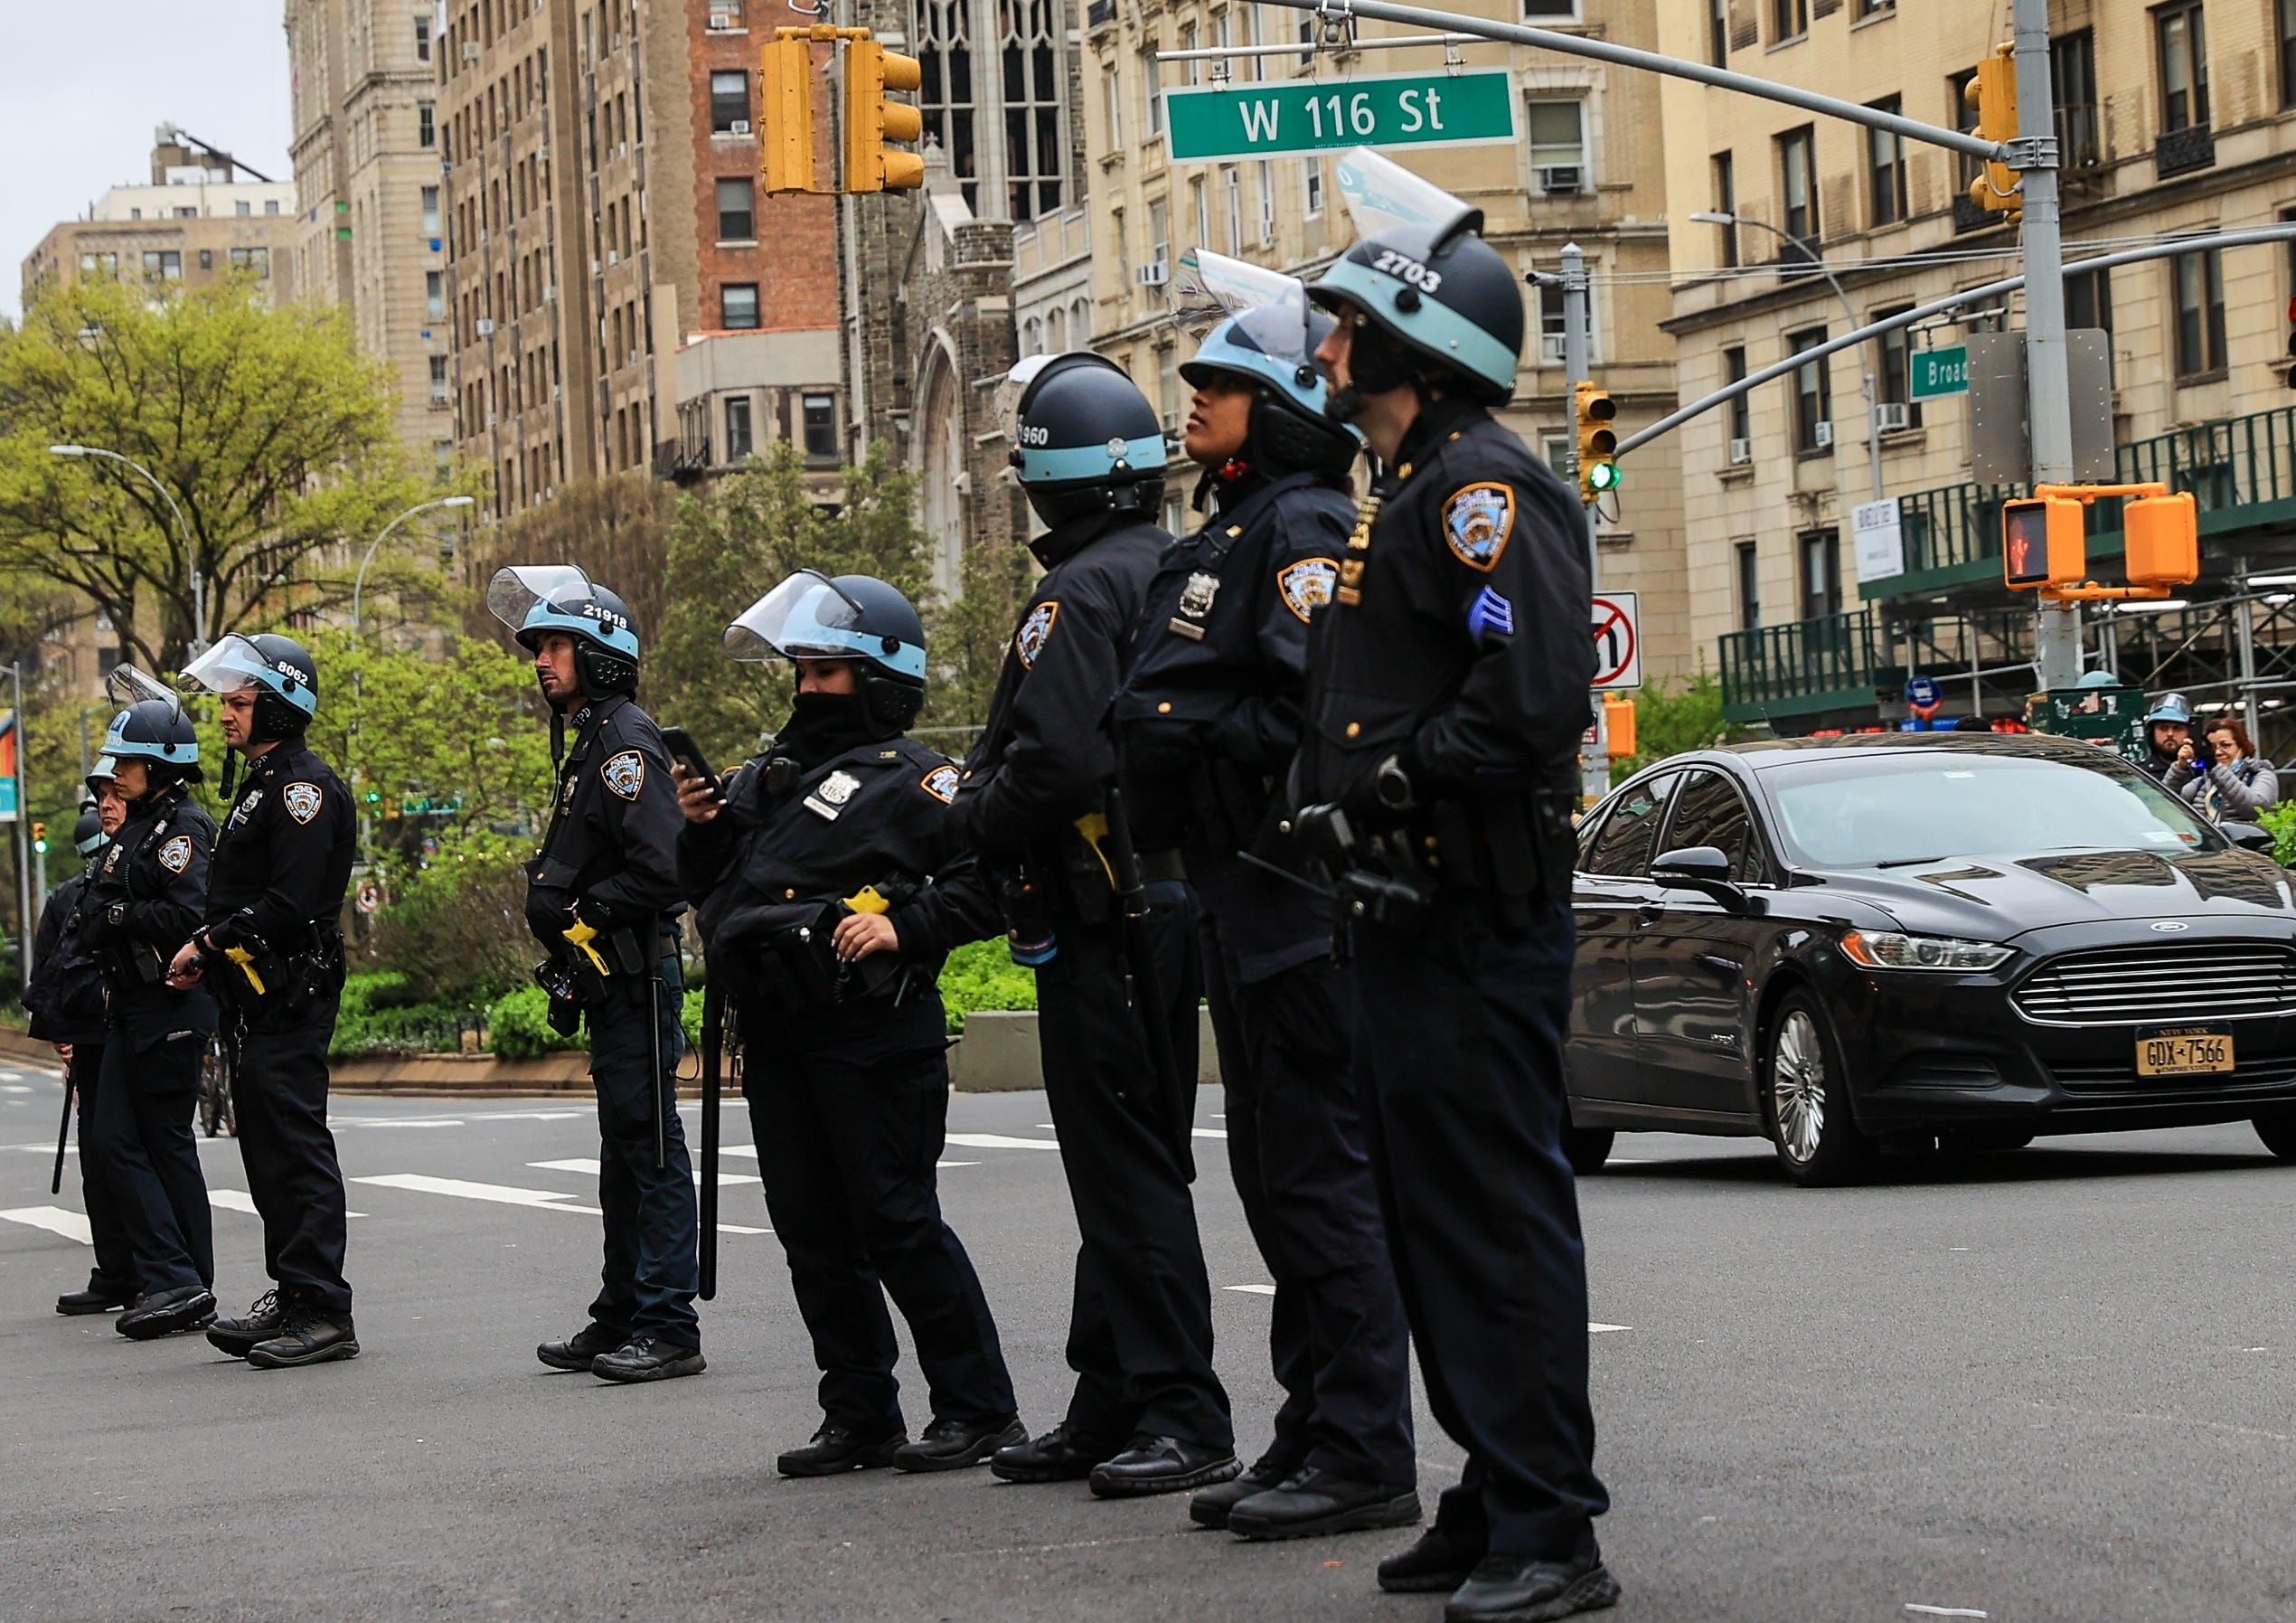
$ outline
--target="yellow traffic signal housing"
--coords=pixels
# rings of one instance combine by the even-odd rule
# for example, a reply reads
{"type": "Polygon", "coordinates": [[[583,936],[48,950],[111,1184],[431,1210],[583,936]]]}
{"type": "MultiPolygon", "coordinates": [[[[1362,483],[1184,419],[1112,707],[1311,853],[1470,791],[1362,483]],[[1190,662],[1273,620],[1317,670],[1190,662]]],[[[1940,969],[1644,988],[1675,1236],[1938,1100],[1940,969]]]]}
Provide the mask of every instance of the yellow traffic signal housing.
{"type": "Polygon", "coordinates": [[[35,853],[44,855],[48,850],[47,824],[43,821],[34,821],[32,825],[32,842],[35,853]]]}
{"type": "Polygon", "coordinates": [[[2125,502],[2122,511],[2127,578],[2131,586],[2161,588],[2188,584],[2199,576],[2197,501],[2189,491],[2178,494],[2140,497],[2125,502]]]}
{"type": "MultiPolygon", "coordinates": [[[[1965,101],[1979,114],[1975,133],[1989,141],[2007,142],[2018,137],[2019,121],[2013,45],[2004,43],[1981,62],[1964,90],[1965,101]]],[[[1973,204],[1987,211],[2006,212],[2015,219],[2022,216],[2018,175],[2004,164],[1988,160],[1981,174],[1971,181],[1969,194],[1973,204]]]]}
{"type": "Polygon", "coordinates": [[[2037,495],[2034,498],[2009,501],[2003,505],[2003,549],[2004,581],[2011,590],[2053,589],[2076,585],[2085,580],[2085,504],[2076,496],[2037,495]]]}
{"type": "Polygon", "coordinates": [[[916,143],[922,139],[922,114],[914,105],[887,101],[888,91],[916,91],[922,86],[922,64],[917,59],[889,51],[871,38],[855,38],[847,46],[844,108],[844,159],[842,189],[849,193],[917,188],[924,180],[924,159],[917,153],[887,150],[887,142],[916,143]]]}
{"type": "Polygon", "coordinates": [[[1616,405],[1610,394],[1590,380],[1581,380],[1576,386],[1574,401],[1578,455],[1578,475],[1583,502],[1592,505],[1602,494],[1618,489],[1623,479],[1617,464],[1616,405]]]}
{"type": "Polygon", "coordinates": [[[798,37],[779,37],[762,46],[760,68],[761,108],[760,155],[762,188],[768,194],[815,192],[814,131],[813,116],[814,71],[810,42],[797,31],[798,37]]]}
{"type": "Polygon", "coordinates": [[[1603,697],[1606,756],[1613,760],[1627,759],[1637,753],[1635,705],[1632,696],[1604,694],[1603,697]]]}

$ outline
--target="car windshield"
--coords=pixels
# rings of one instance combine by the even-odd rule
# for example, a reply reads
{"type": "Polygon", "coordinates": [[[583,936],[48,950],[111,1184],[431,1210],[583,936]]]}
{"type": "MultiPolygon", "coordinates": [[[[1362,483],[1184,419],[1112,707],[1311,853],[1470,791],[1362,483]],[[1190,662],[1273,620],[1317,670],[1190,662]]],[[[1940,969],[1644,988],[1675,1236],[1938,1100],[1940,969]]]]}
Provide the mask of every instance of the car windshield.
{"type": "Polygon", "coordinates": [[[1970,856],[2013,856],[2062,850],[2132,850],[2165,854],[2222,849],[2225,842],[2165,790],[2125,763],[2101,751],[2095,761],[1968,752],[1855,756],[1781,764],[1763,771],[1785,844],[1803,863],[1820,867],[1874,867],[1970,856]]]}

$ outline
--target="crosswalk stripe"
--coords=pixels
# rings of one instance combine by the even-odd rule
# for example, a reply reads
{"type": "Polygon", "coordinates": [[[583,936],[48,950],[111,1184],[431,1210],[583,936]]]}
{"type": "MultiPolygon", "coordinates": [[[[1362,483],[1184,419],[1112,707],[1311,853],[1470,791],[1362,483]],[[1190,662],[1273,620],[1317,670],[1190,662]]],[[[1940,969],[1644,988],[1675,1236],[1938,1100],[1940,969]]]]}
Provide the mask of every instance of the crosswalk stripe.
{"type": "MultiPolygon", "coordinates": [[[[250,1215],[259,1215],[249,1192],[233,1189],[210,1187],[209,1194],[211,1204],[216,1208],[250,1215]]],[[[348,1218],[365,1218],[367,1213],[348,1210],[345,1214],[348,1218]]]]}
{"type": "Polygon", "coordinates": [[[985,1149],[1001,1148],[1058,1150],[1059,1145],[1054,1140],[1021,1137],[1004,1135],[985,1133],[950,1133],[946,1136],[946,1143],[956,1146],[985,1149]]]}
{"type": "MultiPolygon", "coordinates": [[[[1225,1291],[1273,1297],[1278,1290],[1275,1284],[1255,1283],[1226,1286],[1222,1288],[1225,1291]]],[[[1630,1326],[1588,1321],[1589,1335],[1595,1335],[1632,1330],[1630,1326]]]]}
{"type": "Polygon", "coordinates": [[[577,1199],[570,1194],[409,1173],[362,1176],[350,1181],[364,1184],[540,1209],[603,1215],[598,1208],[571,1203],[577,1199]]]}
{"type": "MultiPolygon", "coordinates": [[[[739,1156],[755,1158],[759,1155],[756,1146],[720,1146],[720,1154],[739,1156]]],[[[974,1161],[949,1160],[943,1159],[936,1162],[936,1169],[945,1169],[976,1166],[982,1164],[974,1161]]]]}
{"type": "Polygon", "coordinates": [[[92,1244],[92,1236],[86,1217],[81,1213],[52,1205],[43,1205],[21,1208],[0,1210],[0,1218],[50,1231],[85,1245],[92,1244]]]}
{"type": "MultiPolygon", "coordinates": [[[[535,1169],[571,1172],[595,1176],[601,1175],[602,1165],[597,1158],[575,1158],[529,1163],[535,1169]]],[[[731,1186],[761,1185],[762,1178],[752,1175],[720,1172],[718,1177],[720,1188],[731,1186]]],[[[772,1233],[772,1229],[728,1222],[721,1220],[717,1226],[720,1233],[749,1235],[772,1233]]],[[[697,1172],[693,1182],[699,1186],[700,1177],[697,1172]]]]}

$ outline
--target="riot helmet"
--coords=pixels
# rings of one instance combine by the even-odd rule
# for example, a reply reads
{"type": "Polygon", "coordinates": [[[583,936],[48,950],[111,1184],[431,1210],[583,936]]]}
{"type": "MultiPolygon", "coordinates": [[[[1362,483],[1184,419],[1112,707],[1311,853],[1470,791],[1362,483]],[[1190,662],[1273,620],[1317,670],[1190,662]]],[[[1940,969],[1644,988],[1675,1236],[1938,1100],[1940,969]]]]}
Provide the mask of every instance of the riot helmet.
{"type": "Polygon", "coordinates": [[[147,767],[147,796],[181,782],[202,781],[195,726],[178,698],[158,681],[132,665],[122,665],[106,675],[107,695],[124,706],[108,726],[90,782],[116,778],[118,760],[139,760],[147,767]]]}
{"type": "Polygon", "coordinates": [[[259,634],[250,637],[231,633],[201,654],[182,672],[181,683],[221,695],[252,688],[257,695],[249,742],[257,744],[303,735],[315,712],[318,697],[315,666],[307,651],[293,640],[278,634],[259,634]]]}
{"type": "Polygon", "coordinates": [[[74,849],[85,858],[91,859],[99,853],[109,838],[103,831],[98,813],[91,808],[81,812],[73,826],[72,840],[74,849]]]}
{"type": "Polygon", "coordinates": [[[1029,357],[1012,369],[999,392],[997,420],[1011,419],[1013,447],[1009,458],[1033,509],[1049,527],[1114,511],[1154,514],[1162,500],[1167,456],[1161,420],[1144,395],[1121,369],[1099,354],[1079,351],[1051,357],[1029,357]]]}
{"type": "Polygon", "coordinates": [[[1360,410],[1362,397],[1407,386],[1447,383],[1486,407],[1502,404],[1512,396],[1526,325],[1521,291],[1505,259],[1482,239],[1482,212],[1367,148],[1358,146],[1341,158],[1335,178],[1361,239],[1321,276],[1309,296],[1325,308],[1355,316],[1349,386],[1334,392],[1326,410],[1344,421],[1360,410]]]}
{"type": "Polygon", "coordinates": [[[635,692],[641,651],[638,633],[626,604],[616,593],[592,583],[581,570],[572,565],[506,567],[495,573],[485,598],[489,610],[513,631],[518,643],[531,652],[539,650],[542,636],[555,632],[570,636],[576,644],[576,668],[582,696],[592,700],[635,692]]]}
{"type": "Polygon", "coordinates": [[[2156,722],[2167,722],[2191,726],[2193,720],[2193,713],[2186,698],[2182,694],[2170,693],[2163,695],[2152,707],[2143,719],[2147,726],[2156,722]]]}
{"type": "Polygon", "coordinates": [[[1273,478],[1301,471],[1341,477],[1357,456],[1360,443],[1351,431],[1334,423],[1326,414],[1328,387],[1313,356],[1334,325],[1331,317],[1311,306],[1301,280],[1198,248],[1182,256],[1183,292],[1200,288],[1230,313],[1202,340],[1194,357],[1179,367],[1181,377],[1194,387],[1221,376],[1240,380],[1255,391],[1246,458],[1256,470],[1273,478]]]}
{"type": "Polygon", "coordinates": [[[917,609],[899,590],[875,577],[855,574],[830,578],[810,569],[791,575],[735,618],[725,629],[724,647],[736,661],[845,659],[861,666],[860,694],[868,721],[884,737],[904,732],[921,710],[927,670],[924,627],[917,609]]]}

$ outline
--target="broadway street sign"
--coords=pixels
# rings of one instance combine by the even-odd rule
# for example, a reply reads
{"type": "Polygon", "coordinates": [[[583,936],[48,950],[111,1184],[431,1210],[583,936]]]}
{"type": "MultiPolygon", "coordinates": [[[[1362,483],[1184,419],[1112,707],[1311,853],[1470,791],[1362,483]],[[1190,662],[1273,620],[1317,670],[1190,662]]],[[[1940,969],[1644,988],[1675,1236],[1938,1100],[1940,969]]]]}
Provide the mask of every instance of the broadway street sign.
{"type": "Polygon", "coordinates": [[[1947,348],[1916,349],[1911,354],[1909,397],[1916,401],[1967,392],[1970,388],[1967,346],[1957,346],[1947,348]]]}
{"type": "Polygon", "coordinates": [[[1164,91],[1171,161],[1186,162],[1266,157],[1366,145],[1377,148],[1511,143],[1516,138],[1510,74],[1504,70],[1364,77],[1338,81],[1260,82],[1164,91]]]}

